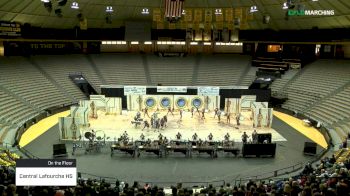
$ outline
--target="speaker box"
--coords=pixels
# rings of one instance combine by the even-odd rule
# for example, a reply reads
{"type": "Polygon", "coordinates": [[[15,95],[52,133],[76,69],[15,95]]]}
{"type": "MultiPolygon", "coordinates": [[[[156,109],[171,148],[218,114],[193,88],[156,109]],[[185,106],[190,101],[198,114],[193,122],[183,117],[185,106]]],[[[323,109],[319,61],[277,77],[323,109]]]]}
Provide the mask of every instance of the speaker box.
{"type": "Polygon", "coordinates": [[[304,145],[304,154],[311,155],[315,155],[317,150],[317,144],[313,142],[305,142],[304,145]]]}
{"type": "Polygon", "coordinates": [[[67,156],[67,154],[66,145],[64,144],[54,144],[53,147],[53,156],[56,157],[62,157],[67,156]]]}

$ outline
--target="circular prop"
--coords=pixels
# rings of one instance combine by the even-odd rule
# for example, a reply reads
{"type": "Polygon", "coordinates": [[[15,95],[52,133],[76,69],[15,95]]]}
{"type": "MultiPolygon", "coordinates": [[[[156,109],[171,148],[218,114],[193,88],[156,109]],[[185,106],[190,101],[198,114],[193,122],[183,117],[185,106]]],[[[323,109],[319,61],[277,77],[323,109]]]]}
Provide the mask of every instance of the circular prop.
{"type": "Polygon", "coordinates": [[[164,108],[166,108],[170,107],[170,99],[167,97],[165,97],[161,99],[161,106],[164,108]]]}
{"type": "Polygon", "coordinates": [[[150,108],[154,107],[156,104],[156,100],[154,98],[150,97],[151,98],[147,98],[145,101],[145,105],[150,108]]]}
{"type": "Polygon", "coordinates": [[[192,106],[197,107],[195,108],[200,108],[202,106],[203,102],[200,98],[195,98],[193,99],[192,100],[192,106]]]}
{"type": "Polygon", "coordinates": [[[187,104],[187,102],[185,98],[181,97],[177,99],[176,104],[179,108],[184,108],[187,104]]]}

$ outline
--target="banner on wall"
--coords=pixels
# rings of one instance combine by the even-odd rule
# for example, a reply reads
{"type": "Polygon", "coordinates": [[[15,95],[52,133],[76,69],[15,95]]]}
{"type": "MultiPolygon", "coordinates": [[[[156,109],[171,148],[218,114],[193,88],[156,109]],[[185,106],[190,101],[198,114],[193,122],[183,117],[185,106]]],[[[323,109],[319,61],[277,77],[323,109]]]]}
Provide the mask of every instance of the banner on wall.
{"type": "Polygon", "coordinates": [[[187,87],[181,86],[157,86],[157,92],[175,92],[186,93],[187,91],[187,87]]]}
{"type": "Polygon", "coordinates": [[[124,86],[124,95],[145,95],[146,93],[146,86],[124,86]]]}
{"type": "Polygon", "coordinates": [[[202,96],[213,95],[219,95],[219,92],[220,88],[218,87],[198,87],[198,95],[204,95],[202,96]]]}
{"type": "Polygon", "coordinates": [[[19,23],[9,22],[0,21],[0,36],[14,36],[16,37],[21,36],[21,25],[19,23]]]}

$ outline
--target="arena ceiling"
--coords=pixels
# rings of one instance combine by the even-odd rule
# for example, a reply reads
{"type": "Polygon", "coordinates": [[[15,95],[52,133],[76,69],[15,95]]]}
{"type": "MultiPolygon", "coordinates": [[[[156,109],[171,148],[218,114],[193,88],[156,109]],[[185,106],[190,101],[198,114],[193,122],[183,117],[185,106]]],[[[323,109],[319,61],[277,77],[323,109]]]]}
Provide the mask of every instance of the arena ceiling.
{"type": "MultiPolygon", "coordinates": [[[[44,6],[42,0],[0,0],[0,20],[13,22],[28,23],[35,26],[50,28],[72,28],[80,23],[76,17],[80,10],[87,19],[88,28],[113,28],[121,26],[128,20],[137,20],[152,21],[152,9],[163,7],[164,0],[68,0],[67,4],[62,8],[62,17],[57,17],[53,10],[50,14],[44,6]],[[106,6],[112,6],[114,11],[111,15],[112,24],[106,24],[106,6]],[[148,8],[151,14],[147,15],[141,14],[142,8],[148,8]],[[70,8],[73,1],[79,4],[79,10],[70,8]]],[[[305,9],[320,10],[335,10],[335,16],[290,16],[288,20],[285,19],[286,11],[282,9],[282,4],[287,0],[185,0],[185,8],[201,8],[205,9],[230,8],[235,8],[240,7],[248,10],[252,5],[256,5],[260,11],[254,13],[252,18],[246,22],[244,29],[263,29],[267,28],[279,30],[284,29],[309,29],[313,27],[324,28],[350,28],[350,0],[320,0],[316,1],[310,0],[291,0],[293,1],[305,5],[305,9]],[[263,24],[263,15],[270,15],[270,20],[269,24],[263,24]]],[[[54,9],[58,0],[52,0],[54,9]]]]}

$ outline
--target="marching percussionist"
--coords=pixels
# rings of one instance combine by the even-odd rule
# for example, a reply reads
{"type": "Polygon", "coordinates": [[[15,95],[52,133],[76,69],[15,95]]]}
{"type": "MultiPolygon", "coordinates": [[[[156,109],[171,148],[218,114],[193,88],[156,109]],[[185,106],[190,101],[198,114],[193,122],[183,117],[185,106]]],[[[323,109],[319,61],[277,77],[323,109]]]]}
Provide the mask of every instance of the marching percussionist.
{"type": "Polygon", "coordinates": [[[195,132],[193,136],[192,135],[192,140],[195,141],[198,139],[198,136],[195,132]]]}
{"type": "Polygon", "coordinates": [[[179,140],[180,140],[182,136],[179,131],[176,136],[176,139],[179,140]]]}
{"type": "Polygon", "coordinates": [[[252,134],[252,142],[254,143],[258,143],[258,135],[256,130],[254,130],[252,134]]]}
{"type": "Polygon", "coordinates": [[[158,135],[158,138],[161,142],[163,139],[163,135],[161,133],[158,135]]]}
{"type": "Polygon", "coordinates": [[[170,113],[174,116],[173,111],[175,109],[171,109],[171,107],[169,105],[167,115],[170,113]]]}
{"type": "Polygon", "coordinates": [[[249,137],[246,133],[245,131],[242,135],[242,141],[244,144],[247,143],[247,140],[249,137]]]}
{"type": "Polygon", "coordinates": [[[208,139],[211,141],[213,138],[213,136],[211,132],[208,136],[208,139]]]}
{"type": "Polygon", "coordinates": [[[143,133],[140,135],[140,138],[142,141],[145,140],[145,137],[143,133]]]}
{"type": "Polygon", "coordinates": [[[191,118],[193,118],[194,111],[194,107],[192,107],[191,110],[191,118]]]}
{"type": "Polygon", "coordinates": [[[229,133],[227,133],[224,137],[225,140],[228,141],[229,141],[230,137],[229,133]]]}

